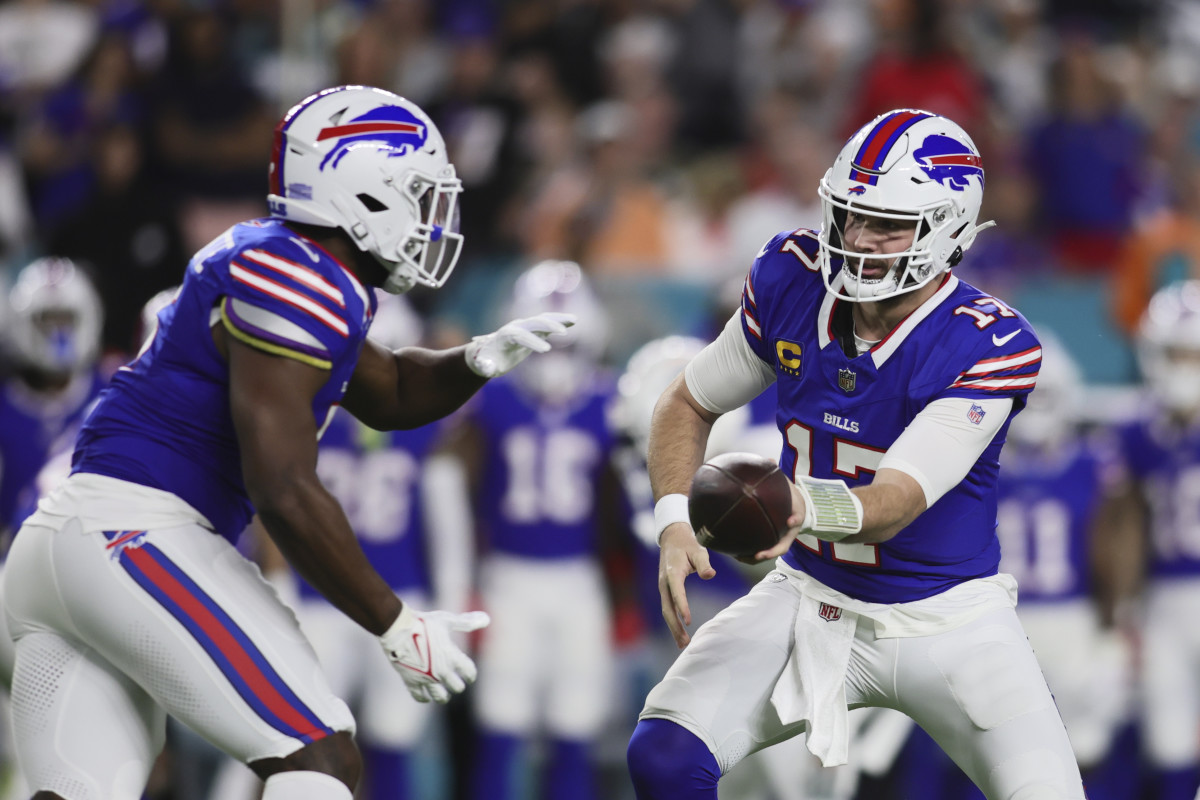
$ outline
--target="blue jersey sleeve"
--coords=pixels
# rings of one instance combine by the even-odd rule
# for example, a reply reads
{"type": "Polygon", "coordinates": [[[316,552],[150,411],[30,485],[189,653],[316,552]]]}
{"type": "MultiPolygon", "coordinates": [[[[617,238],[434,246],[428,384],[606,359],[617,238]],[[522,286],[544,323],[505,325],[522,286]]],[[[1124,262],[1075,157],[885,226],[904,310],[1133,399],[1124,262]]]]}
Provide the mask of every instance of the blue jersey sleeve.
{"type": "Polygon", "coordinates": [[[774,364],[775,356],[769,334],[771,323],[771,299],[783,296],[783,286],[791,281],[797,268],[811,272],[819,272],[817,234],[811,230],[801,229],[777,234],[761,248],[747,276],[743,289],[740,315],[744,334],[755,354],[766,363],[774,364]]]}
{"type": "Polygon", "coordinates": [[[1034,329],[1021,315],[996,298],[979,296],[953,307],[949,346],[955,353],[954,375],[946,387],[937,397],[962,397],[975,399],[1013,397],[1016,409],[1022,408],[1029,393],[1034,389],[1041,365],[1041,344],[1034,329]]]}
{"type": "Polygon", "coordinates": [[[272,354],[291,358],[327,371],[350,348],[358,346],[355,321],[350,318],[347,308],[355,306],[346,295],[345,283],[337,274],[341,267],[319,253],[316,259],[288,247],[286,241],[271,239],[240,251],[230,259],[228,293],[221,299],[219,309],[221,321],[229,333],[243,343],[272,354]]]}

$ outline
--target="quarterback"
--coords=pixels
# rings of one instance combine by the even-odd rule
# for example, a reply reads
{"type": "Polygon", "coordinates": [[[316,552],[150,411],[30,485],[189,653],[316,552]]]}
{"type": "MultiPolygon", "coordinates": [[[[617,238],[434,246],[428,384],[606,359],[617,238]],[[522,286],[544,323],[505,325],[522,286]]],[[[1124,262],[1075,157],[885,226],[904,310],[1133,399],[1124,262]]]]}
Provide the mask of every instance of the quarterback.
{"type": "Polygon", "coordinates": [[[71,475],[22,526],[11,552],[4,600],[16,645],[13,703],[18,759],[37,799],[137,800],[162,743],[168,713],[253,769],[265,781],[264,800],[350,800],[361,767],[351,714],[331,691],[292,613],[233,544],[255,511],[290,563],[342,612],[373,634],[416,700],[444,702],[475,679],[475,665],[453,642],[451,633],[486,626],[486,615],[419,611],[405,605],[365,557],[341,508],[316,475],[318,439],[339,406],[376,429],[414,428],[451,413],[491,377],[509,370],[572,321],[552,315],[514,322],[453,350],[389,349],[366,338],[378,305],[372,286],[394,293],[443,285],[458,259],[457,202],[461,187],[437,129],[421,109],[396,95],[367,87],[345,86],[321,91],[293,107],[277,126],[269,175],[271,216],[238,224],[193,256],[176,299],[159,313],[157,330],[134,361],[120,369],[85,422],[76,443],[71,475]]]}
{"type": "Polygon", "coordinates": [[[1007,304],[961,281],[952,270],[986,224],[977,223],[985,177],[972,139],[954,122],[926,111],[900,109],[873,119],[848,141],[819,185],[823,229],[781,232],[763,246],[745,282],[741,307],[714,341],[692,360],[656,405],[648,455],[661,551],[659,585],[664,615],[683,653],[648,696],[627,755],[639,798],[716,798],[719,778],[746,755],[798,734],[826,767],[848,762],[848,709],[875,706],[899,709],[920,724],[990,798],[1083,799],[1080,774],[1062,721],[1015,613],[1016,582],[1000,571],[996,521],[998,457],[1008,426],[1036,382],[1042,354],[1030,324],[1007,304]],[[692,572],[711,577],[709,558],[687,522],[686,493],[714,419],[752,399],[774,382],[777,387],[776,423],[783,437],[779,465],[794,481],[790,534],[756,559],[778,558],[774,572],[690,637],[685,578],[692,572]]]}

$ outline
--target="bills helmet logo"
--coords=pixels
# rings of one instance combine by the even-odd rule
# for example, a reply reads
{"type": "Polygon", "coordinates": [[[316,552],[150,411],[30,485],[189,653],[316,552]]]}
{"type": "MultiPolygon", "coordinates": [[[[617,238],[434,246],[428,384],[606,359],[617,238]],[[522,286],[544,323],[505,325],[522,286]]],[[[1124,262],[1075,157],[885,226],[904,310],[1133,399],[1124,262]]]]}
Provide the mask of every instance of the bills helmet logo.
{"type": "Polygon", "coordinates": [[[335,146],[325,155],[320,164],[321,171],[332,161],[331,167],[336,168],[340,160],[351,150],[361,146],[368,146],[389,152],[389,157],[403,156],[424,146],[427,138],[427,129],[425,124],[409,111],[399,106],[385,105],[373,109],[347,122],[321,129],[317,138],[318,143],[337,138],[335,146]]]}
{"type": "Polygon", "coordinates": [[[861,195],[865,194],[866,188],[863,186],[854,186],[847,190],[848,194],[855,195],[861,195]]]}
{"type": "Polygon", "coordinates": [[[913,154],[919,166],[932,179],[957,191],[962,191],[968,186],[970,177],[978,176],[982,189],[984,178],[981,158],[966,145],[954,138],[939,134],[931,134],[925,138],[921,146],[913,154]]]}

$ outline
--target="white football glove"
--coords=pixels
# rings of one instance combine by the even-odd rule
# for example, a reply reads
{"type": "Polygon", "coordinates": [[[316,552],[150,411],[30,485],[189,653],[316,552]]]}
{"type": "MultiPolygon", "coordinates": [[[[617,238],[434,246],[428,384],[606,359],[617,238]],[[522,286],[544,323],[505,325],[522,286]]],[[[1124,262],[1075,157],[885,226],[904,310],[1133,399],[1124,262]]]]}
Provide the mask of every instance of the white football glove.
{"type": "Polygon", "coordinates": [[[474,337],[466,349],[466,360],[471,370],[482,377],[491,378],[505,374],[534,352],[545,353],[553,347],[546,340],[550,335],[563,333],[576,322],[575,315],[561,312],[546,312],[535,316],[511,321],[492,333],[474,337]]]}
{"type": "Polygon", "coordinates": [[[451,632],[470,632],[486,627],[491,618],[482,610],[460,614],[445,611],[416,611],[404,605],[398,618],[379,639],[384,651],[405,682],[410,693],[418,702],[447,703],[452,694],[459,694],[475,681],[477,673],[475,663],[452,640],[451,632]]]}

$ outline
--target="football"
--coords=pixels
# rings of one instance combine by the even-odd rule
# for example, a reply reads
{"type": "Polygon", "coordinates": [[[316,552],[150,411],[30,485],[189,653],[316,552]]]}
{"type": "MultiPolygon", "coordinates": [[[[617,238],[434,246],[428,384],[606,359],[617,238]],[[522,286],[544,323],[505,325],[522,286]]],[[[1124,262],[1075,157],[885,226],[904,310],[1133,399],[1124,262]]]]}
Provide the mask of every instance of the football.
{"type": "Polygon", "coordinates": [[[718,455],[701,466],[694,475],[690,490],[688,507],[691,523],[700,544],[708,548],[734,556],[748,556],[775,546],[785,533],[792,506],[790,482],[774,461],[752,453],[734,452],[718,455]]]}

